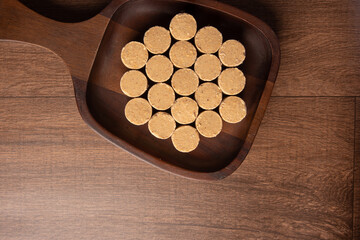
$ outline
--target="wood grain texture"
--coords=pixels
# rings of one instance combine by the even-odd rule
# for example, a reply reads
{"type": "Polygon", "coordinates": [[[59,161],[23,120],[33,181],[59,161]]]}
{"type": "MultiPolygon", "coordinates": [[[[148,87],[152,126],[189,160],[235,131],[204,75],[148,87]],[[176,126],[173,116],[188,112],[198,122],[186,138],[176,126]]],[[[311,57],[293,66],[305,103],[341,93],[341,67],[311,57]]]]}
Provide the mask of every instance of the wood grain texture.
{"type": "Polygon", "coordinates": [[[356,108],[355,112],[356,116],[355,135],[355,146],[354,167],[354,195],[353,216],[353,239],[360,239],[360,98],[356,97],[356,108]]]}
{"type": "Polygon", "coordinates": [[[43,96],[54,97],[66,96],[70,97],[74,97],[73,89],[73,85],[68,71],[65,64],[60,57],[45,49],[21,42],[5,41],[0,41],[0,96],[5,97],[39,97],[43,96]]]}
{"type": "Polygon", "coordinates": [[[254,1],[250,0],[239,1],[235,0],[224,0],[224,2],[231,4],[252,13],[272,26],[279,38],[282,54],[281,65],[273,95],[278,96],[360,96],[360,70],[359,66],[360,58],[360,2],[356,0],[335,0],[317,1],[305,0],[287,1],[277,0],[273,1],[259,0],[254,1]]]}
{"type": "Polygon", "coordinates": [[[183,239],[209,239],[212,235],[216,239],[262,238],[271,239],[348,239],[352,233],[352,163],[353,139],[349,138],[353,130],[353,99],[301,99],[273,98],[269,110],[252,150],[242,167],[230,177],[220,182],[201,182],[184,179],[159,171],[104,141],[89,130],[79,117],[73,99],[64,98],[14,99],[2,98],[0,103],[3,107],[0,115],[3,122],[0,128],[1,177],[0,190],[0,238],[9,239],[90,239],[168,239],[176,235],[183,239]]]}
{"type": "Polygon", "coordinates": [[[89,20],[78,23],[67,23],[55,21],[38,14],[17,1],[8,0],[0,1],[0,30],[0,39],[8,39],[28,42],[42,46],[47,48],[54,52],[62,58],[67,65],[72,76],[80,79],[87,80],[100,42],[109,19],[101,15],[97,15],[89,20]]]}
{"type": "MultiPolygon", "coordinates": [[[[0,118],[2,122],[0,126],[0,239],[196,239],[350,239],[352,234],[353,160],[354,98],[272,98],[266,115],[250,154],[240,169],[227,179],[217,182],[190,181],[158,170],[110,144],[92,132],[81,119],[76,108],[74,99],[66,97],[55,97],[7,98],[1,97],[0,118]]],[[[44,49],[34,47],[33,51],[44,54],[44,49]]],[[[39,76],[23,75],[25,81],[39,76]]],[[[42,69],[44,77],[49,73],[42,69]]],[[[23,90],[18,88],[20,97],[23,90]]],[[[10,65],[17,61],[7,61],[10,65]]],[[[59,71],[64,67],[59,63],[59,71]]],[[[35,63],[33,67],[41,70],[35,63]]]]}

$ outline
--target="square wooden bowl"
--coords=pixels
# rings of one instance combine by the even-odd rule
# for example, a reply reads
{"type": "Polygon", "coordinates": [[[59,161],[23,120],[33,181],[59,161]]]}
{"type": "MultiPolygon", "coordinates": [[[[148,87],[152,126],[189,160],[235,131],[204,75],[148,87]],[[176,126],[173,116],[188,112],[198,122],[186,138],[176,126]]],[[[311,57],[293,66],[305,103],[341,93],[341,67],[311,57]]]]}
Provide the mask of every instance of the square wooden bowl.
{"type": "Polygon", "coordinates": [[[121,147],[140,158],[158,167],[176,174],[191,178],[212,180],[221,179],[229,175],[239,167],[249,151],[261,122],[273,88],[280,62],[280,51],[278,41],[272,30],[264,23],[255,17],[235,8],[215,1],[205,0],[130,0],[117,6],[106,29],[95,59],[88,82],[86,93],[86,103],[92,120],[86,122],[99,133],[116,145],[121,147]],[[237,124],[224,123],[222,132],[215,138],[201,138],[199,146],[193,151],[189,153],[181,153],[174,148],[170,139],[164,140],[156,139],[149,131],[146,124],[142,126],[135,126],[128,122],[124,114],[124,106],[130,99],[122,94],[119,85],[120,78],[127,70],[120,60],[120,53],[125,44],[133,40],[142,42],[143,36],[146,30],[153,26],[162,26],[168,29],[171,18],[179,12],[185,12],[194,16],[198,24],[198,29],[208,25],[214,26],[223,34],[224,40],[235,39],[243,43],[246,49],[246,59],[240,67],[247,79],[245,90],[239,96],[246,102],[248,113],[245,119],[237,124]]]}

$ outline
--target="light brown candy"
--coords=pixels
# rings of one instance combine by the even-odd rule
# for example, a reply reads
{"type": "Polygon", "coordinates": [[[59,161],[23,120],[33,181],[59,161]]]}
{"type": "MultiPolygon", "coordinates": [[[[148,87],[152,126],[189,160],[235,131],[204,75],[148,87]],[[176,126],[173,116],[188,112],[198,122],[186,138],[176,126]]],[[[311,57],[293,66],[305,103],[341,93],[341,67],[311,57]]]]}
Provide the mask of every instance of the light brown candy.
{"type": "Polygon", "coordinates": [[[174,90],[177,94],[184,96],[188,96],[194,93],[198,87],[199,83],[199,79],[197,75],[192,69],[184,68],[176,71],[172,77],[171,83],[174,90]]]}
{"type": "Polygon", "coordinates": [[[218,51],[221,46],[223,38],[221,32],[220,34],[219,30],[212,26],[207,26],[202,28],[197,32],[197,33],[195,37],[195,44],[199,51],[203,53],[214,53],[218,51]]]}
{"type": "Polygon", "coordinates": [[[223,43],[219,50],[219,54],[218,54],[221,61],[225,66],[230,67],[235,67],[239,65],[244,61],[245,57],[245,49],[244,47],[239,41],[235,40],[227,40],[227,41],[223,43]]]}
{"type": "Polygon", "coordinates": [[[176,129],[173,134],[171,138],[174,146],[178,151],[186,153],[190,152],[196,149],[198,145],[200,140],[199,135],[196,129],[190,126],[186,125],[187,126],[182,126],[176,129]]]}
{"type": "Polygon", "coordinates": [[[198,114],[198,104],[192,99],[188,97],[184,97],[177,99],[171,108],[171,113],[173,117],[178,123],[183,124],[189,124],[195,121],[196,118],[198,114]]]}
{"type": "Polygon", "coordinates": [[[227,68],[221,73],[218,79],[218,82],[219,86],[224,93],[228,95],[234,95],[238,94],[244,89],[246,80],[244,74],[239,69],[235,68],[227,68]]]}
{"type": "Polygon", "coordinates": [[[247,110],[245,102],[240,98],[235,96],[230,96],[226,98],[225,98],[221,104],[219,108],[219,110],[220,114],[224,121],[228,122],[229,123],[237,123],[244,119],[247,113],[247,110]]]}
{"type": "Polygon", "coordinates": [[[145,66],[146,63],[148,59],[148,52],[146,48],[142,43],[134,41],[127,43],[123,48],[121,52],[121,59],[123,63],[127,68],[134,69],[139,69],[145,66]]]}
{"type": "Polygon", "coordinates": [[[197,55],[196,49],[190,42],[186,41],[177,41],[170,49],[169,55],[171,60],[174,65],[175,66],[179,68],[187,68],[193,65],[195,62],[197,55]]]}
{"type": "Polygon", "coordinates": [[[164,82],[168,80],[171,76],[173,72],[173,66],[170,60],[166,57],[162,55],[154,55],[156,56],[151,57],[147,63],[145,68],[147,76],[153,81],[156,82],[164,82]]]}
{"type": "Polygon", "coordinates": [[[170,46],[171,42],[171,38],[170,33],[168,30],[163,27],[158,26],[154,26],[145,32],[144,37],[144,44],[149,51],[154,54],[161,54],[165,52],[170,46]]]}
{"type": "Polygon", "coordinates": [[[212,54],[204,54],[197,59],[194,67],[195,71],[199,77],[201,79],[205,81],[211,81],[217,78],[219,75],[222,69],[220,60],[214,55],[212,54]]]}
{"type": "Polygon", "coordinates": [[[196,120],[196,128],[200,134],[204,136],[204,137],[211,138],[215,137],[221,132],[222,128],[222,120],[218,113],[217,113],[213,111],[205,111],[201,113],[200,113],[197,119],[196,120]]]}
{"type": "Polygon", "coordinates": [[[162,83],[158,83],[151,87],[148,92],[148,98],[149,102],[155,109],[160,110],[165,110],[171,107],[173,104],[175,100],[175,94],[173,90],[168,84],[162,83]]]}
{"type": "Polygon", "coordinates": [[[216,108],[221,103],[222,97],[222,92],[221,90],[216,84],[212,83],[204,83],[200,85],[195,93],[195,98],[199,106],[204,109],[209,110],[216,108]]]}
{"type": "Polygon", "coordinates": [[[123,93],[128,96],[131,97],[138,97],[142,95],[146,90],[148,85],[148,82],[146,76],[141,72],[137,70],[131,70],[126,72],[125,72],[120,81],[120,87],[123,93]]]}
{"type": "Polygon", "coordinates": [[[130,122],[135,125],[142,125],[149,121],[151,117],[152,113],[152,109],[149,103],[145,99],[141,98],[135,98],[131,100],[126,104],[125,109],[125,116],[128,120],[130,122]]]}
{"type": "Polygon", "coordinates": [[[176,127],[176,125],[175,121],[171,115],[167,113],[163,112],[158,112],[149,120],[148,124],[148,128],[151,133],[156,137],[160,139],[166,139],[170,137],[173,133],[176,127]]]}
{"type": "Polygon", "coordinates": [[[170,27],[169,28],[172,35],[175,39],[180,40],[188,40],[194,37],[196,33],[197,28],[197,24],[195,18],[189,14],[185,13],[179,13],[173,17],[170,23],[170,27]]]}

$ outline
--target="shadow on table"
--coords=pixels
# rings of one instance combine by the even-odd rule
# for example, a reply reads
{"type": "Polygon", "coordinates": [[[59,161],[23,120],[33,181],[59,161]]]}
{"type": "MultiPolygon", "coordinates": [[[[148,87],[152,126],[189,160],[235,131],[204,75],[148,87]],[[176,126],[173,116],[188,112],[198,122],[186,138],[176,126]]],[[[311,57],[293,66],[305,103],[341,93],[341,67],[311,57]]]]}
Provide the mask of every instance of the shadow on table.
{"type": "Polygon", "coordinates": [[[55,20],[63,22],[80,22],[88,19],[94,16],[100,12],[112,0],[18,0],[26,6],[31,9],[42,15],[55,20]]]}

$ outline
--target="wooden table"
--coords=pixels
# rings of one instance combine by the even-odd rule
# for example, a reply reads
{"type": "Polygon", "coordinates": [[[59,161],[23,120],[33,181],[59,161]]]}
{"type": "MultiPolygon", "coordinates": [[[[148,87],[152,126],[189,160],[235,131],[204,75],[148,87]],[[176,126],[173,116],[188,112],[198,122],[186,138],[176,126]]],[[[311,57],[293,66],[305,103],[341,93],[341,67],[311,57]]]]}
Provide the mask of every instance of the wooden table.
{"type": "MultiPolygon", "coordinates": [[[[0,239],[360,239],[360,171],[360,0],[333,0],[321,1],[299,0],[294,1],[272,0],[240,1],[228,0],[226,2],[252,13],[267,22],[279,36],[282,52],[282,62],[272,98],[254,144],[246,160],[236,172],[224,180],[211,182],[189,180],[160,171],[107,142],[92,131],[82,120],[76,108],[70,76],[62,60],[47,49],[21,42],[0,41],[0,239]]],[[[53,1],[69,9],[87,0],[53,1]]],[[[98,0],[89,7],[100,6],[108,0],[98,0]]]]}

